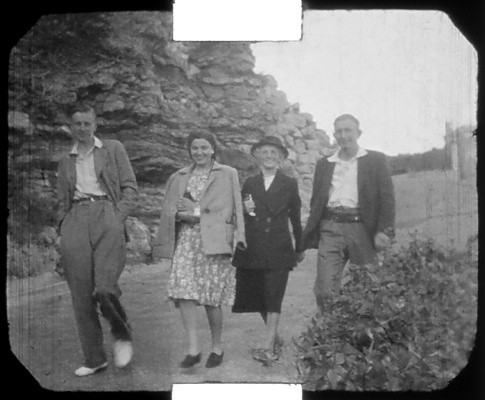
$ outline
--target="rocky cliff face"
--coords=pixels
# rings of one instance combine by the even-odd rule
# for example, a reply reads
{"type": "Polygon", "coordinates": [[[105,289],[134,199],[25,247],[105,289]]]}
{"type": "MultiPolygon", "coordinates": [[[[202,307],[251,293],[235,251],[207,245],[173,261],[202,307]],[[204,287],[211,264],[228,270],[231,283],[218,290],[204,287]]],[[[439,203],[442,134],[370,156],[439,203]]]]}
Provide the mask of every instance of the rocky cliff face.
{"type": "MultiPolygon", "coordinates": [[[[317,129],[311,115],[299,112],[298,105],[289,104],[285,94],[278,90],[274,77],[254,74],[254,58],[248,43],[230,42],[172,42],[171,37],[171,14],[155,12],[49,16],[42,18],[11,52],[9,76],[9,189],[15,192],[17,198],[42,198],[45,204],[52,205],[56,166],[59,159],[71,146],[68,124],[69,107],[80,100],[92,105],[98,113],[98,135],[102,138],[116,138],[125,145],[135,170],[142,194],[138,218],[151,227],[157,215],[165,181],[176,170],[190,162],[185,146],[185,138],[192,130],[210,131],[216,136],[220,150],[219,160],[238,169],[242,181],[257,168],[248,152],[252,144],[267,134],[280,136],[291,152],[283,170],[298,178],[305,212],[308,206],[312,175],[316,160],[325,153],[330,141],[324,131],[317,129]]],[[[32,211],[25,208],[17,210],[14,205],[13,212],[23,211],[24,221],[17,224],[27,223],[32,211]]]]}

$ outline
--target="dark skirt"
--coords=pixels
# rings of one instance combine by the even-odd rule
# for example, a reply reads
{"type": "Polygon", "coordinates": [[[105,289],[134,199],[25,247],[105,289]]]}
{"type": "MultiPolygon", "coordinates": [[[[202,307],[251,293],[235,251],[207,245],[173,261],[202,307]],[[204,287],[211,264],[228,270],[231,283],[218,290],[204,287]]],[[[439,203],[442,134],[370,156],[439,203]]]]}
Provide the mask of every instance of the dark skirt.
{"type": "Polygon", "coordinates": [[[290,270],[286,269],[271,269],[265,270],[236,268],[236,291],[234,304],[232,308],[232,312],[237,313],[255,313],[253,312],[264,313],[268,312],[277,313],[281,313],[281,307],[287,284],[290,270]]]}

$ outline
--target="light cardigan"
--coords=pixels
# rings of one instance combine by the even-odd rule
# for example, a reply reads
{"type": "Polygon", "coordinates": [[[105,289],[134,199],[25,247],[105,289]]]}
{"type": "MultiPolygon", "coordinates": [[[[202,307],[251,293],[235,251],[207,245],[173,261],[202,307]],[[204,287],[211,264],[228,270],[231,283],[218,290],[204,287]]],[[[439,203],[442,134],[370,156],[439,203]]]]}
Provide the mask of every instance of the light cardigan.
{"type": "MultiPolygon", "coordinates": [[[[200,210],[200,223],[203,246],[206,255],[221,254],[233,254],[236,245],[240,243],[246,244],[242,203],[237,172],[234,168],[214,162],[209,178],[199,200],[200,210]]],[[[194,165],[179,170],[170,177],[167,183],[165,196],[163,201],[158,232],[152,244],[154,258],[173,258],[176,242],[176,224],[181,222],[176,221],[177,201],[182,198],[185,191],[194,165]]]]}

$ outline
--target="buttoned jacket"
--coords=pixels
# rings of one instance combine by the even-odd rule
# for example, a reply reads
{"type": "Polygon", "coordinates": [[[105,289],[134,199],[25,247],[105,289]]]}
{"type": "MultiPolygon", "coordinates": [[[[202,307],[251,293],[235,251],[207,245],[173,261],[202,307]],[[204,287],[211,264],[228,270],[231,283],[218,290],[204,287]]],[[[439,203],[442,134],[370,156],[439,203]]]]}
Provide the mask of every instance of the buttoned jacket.
{"type": "MultiPolygon", "coordinates": [[[[223,254],[233,254],[235,247],[238,243],[246,244],[243,213],[239,182],[237,172],[234,168],[214,162],[213,166],[199,200],[200,214],[200,227],[204,251],[206,255],[223,254]]],[[[161,214],[158,232],[152,244],[154,258],[173,258],[176,242],[177,226],[180,222],[176,221],[177,207],[177,202],[185,193],[194,165],[179,170],[170,177],[166,186],[166,190],[161,209],[161,214]]]]}
{"type": "MultiPolygon", "coordinates": [[[[111,201],[119,212],[123,221],[130,215],[135,208],[138,196],[137,182],[126,151],[123,145],[118,140],[101,140],[102,146],[94,148],[94,164],[96,175],[101,187],[111,201]]],[[[76,185],[77,174],[76,169],[76,154],[69,154],[61,160],[58,166],[57,188],[58,206],[58,220],[59,226],[72,207],[76,185]]],[[[128,236],[125,228],[125,233],[128,241],[128,236]]]]}
{"type": "MultiPolygon", "coordinates": [[[[383,232],[390,236],[394,235],[395,215],[395,203],[394,188],[386,157],[383,153],[367,150],[367,154],[357,159],[357,170],[358,202],[361,218],[372,240],[378,232],[383,232]]],[[[312,194],[310,205],[310,214],[303,235],[304,248],[318,248],[320,222],[329,199],[329,194],[335,163],[329,162],[325,156],[318,161],[315,169],[312,194]]]]}
{"type": "Polygon", "coordinates": [[[302,251],[301,202],[296,179],[289,177],[278,170],[268,190],[265,189],[263,176],[261,173],[248,178],[243,185],[242,194],[243,198],[250,194],[255,204],[255,216],[245,213],[247,249],[243,250],[237,249],[233,259],[233,265],[239,268],[258,269],[292,269],[296,264],[296,258],[295,247],[297,252],[302,251]],[[294,248],[289,228],[290,220],[292,227],[295,244],[294,248]]]}

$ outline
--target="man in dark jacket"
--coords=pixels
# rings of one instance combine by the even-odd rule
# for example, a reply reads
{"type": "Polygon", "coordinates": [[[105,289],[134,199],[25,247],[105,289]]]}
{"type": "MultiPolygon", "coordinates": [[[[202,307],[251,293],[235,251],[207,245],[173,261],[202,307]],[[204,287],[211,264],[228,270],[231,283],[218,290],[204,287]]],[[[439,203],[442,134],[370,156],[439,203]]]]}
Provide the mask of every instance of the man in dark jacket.
{"type": "Polygon", "coordinates": [[[110,323],[115,342],[113,347],[115,364],[119,367],[125,367],[130,361],[133,353],[131,331],[125,311],[119,300],[121,291],[117,283],[125,265],[126,249],[126,234],[124,221],[134,208],[137,196],[137,186],[135,176],[123,145],[117,140],[100,140],[94,136],[96,128],[96,116],[92,107],[80,105],[72,113],[71,132],[75,141],[70,153],[59,162],[58,173],[59,227],[61,237],[60,246],[62,263],[71,293],[74,312],[85,361],[84,365],[75,371],[76,376],[89,376],[107,367],[107,359],[103,346],[103,335],[97,311],[97,303],[103,315],[110,323]]]}
{"type": "Polygon", "coordinates": [[[338,151],[331,156],[319,160],[315,169],[309,219],[303,234],[304,248],[318,248],[317,275],[314,287],[314,292],[319,310],[323,312],[332,301],[332,296],[339,293],[343,269],[347,261],[359,265],[371,264],[377,262],[377,252],[389,245],[390,239],[394,234],[395,212],[394,186],[384,153],[362,149],[357,143],[361,133],[358,120],[350,114],[343,114],[334,121],[334,136],[339,147],[338,151]]]}

